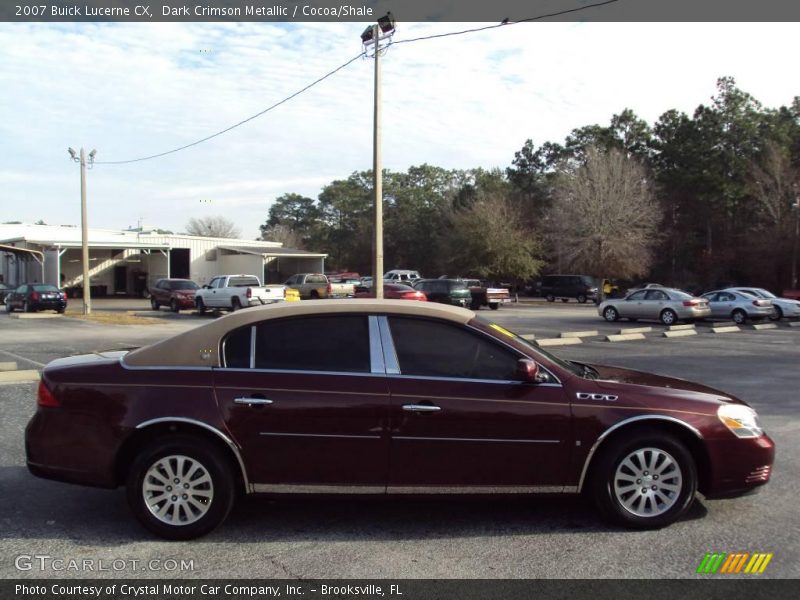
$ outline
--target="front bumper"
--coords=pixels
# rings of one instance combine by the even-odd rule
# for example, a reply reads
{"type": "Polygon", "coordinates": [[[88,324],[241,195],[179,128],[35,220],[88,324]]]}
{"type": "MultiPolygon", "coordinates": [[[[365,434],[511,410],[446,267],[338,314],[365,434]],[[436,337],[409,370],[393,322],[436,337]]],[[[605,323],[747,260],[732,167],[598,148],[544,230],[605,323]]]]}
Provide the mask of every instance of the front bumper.
{"type": "Polygon", "coordinates": [[[731,497],[746,494],[770,481],[775,454],[775,445],[769,436],[763,435],[757,438],[745,439],[734,438],[721,440],[707,440],[711,471],[708,489],[702,491],[707,498],[731,497]]]}

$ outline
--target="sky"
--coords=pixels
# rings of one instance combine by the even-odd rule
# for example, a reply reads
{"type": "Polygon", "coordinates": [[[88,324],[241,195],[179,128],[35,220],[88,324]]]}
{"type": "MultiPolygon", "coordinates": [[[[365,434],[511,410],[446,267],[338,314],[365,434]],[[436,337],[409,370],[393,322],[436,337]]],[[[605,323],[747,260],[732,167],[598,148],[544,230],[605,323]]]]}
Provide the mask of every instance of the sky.
{"type": "MultiPolygon", "coordinates": [[[[128,160],[163,152],[198,140],[258,113],[361,53],[362,23],[282,23],[12,24],[0,24],[0,221],[80,225],[80,168],[68,158],[67,147],[97,149],[97,162],[128,160]]],[[[768,107],[787,105],[800,93],[800,70],[785,67],[796,54],[799,23],[559,23],[535,22],[503,27],[479,33],[392,46],[382,58],[383,166],[396,172],[425,163],[446,168],[507,168],[526,140],[562,142],[574,127],[608,123],[612,115],[628,107],[652,125],[664,111],[674,108],[691,114],[698,105],[710,103],[718,77],[733,76],[739,86],[768,107]]],[[[97,164],[87,174],[90,227],[118,229],[142,225],[183,232],[190,217],[225,215],[240,228],[243,238],[255,239],[274,199],[290,191],[315,198],[326,183],[372,167],[373,60],[360,59],[296,98],[234,130],[199,145],[161,158],[121,165],[97,164]]],[[[395,41],[475,27],[474,23],[401,23],[397,25],[395,41]]]]}

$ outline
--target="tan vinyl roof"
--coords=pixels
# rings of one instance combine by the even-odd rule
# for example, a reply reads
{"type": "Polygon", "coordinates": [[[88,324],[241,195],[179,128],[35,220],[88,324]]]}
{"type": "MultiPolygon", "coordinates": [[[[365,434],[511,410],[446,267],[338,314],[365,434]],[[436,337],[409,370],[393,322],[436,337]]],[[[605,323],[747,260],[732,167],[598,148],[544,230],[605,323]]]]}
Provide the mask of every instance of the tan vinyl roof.
{"type": "Polygon", "coordinates": [[[464,324],[476,316],[471,310],[435,303],[404,300],[349,299],[339,300],[329,300],[325,299],[273,304],[268,306],[243,309],[178,335],[128,353],[123,359],[125,366],[138,367],[163,366],[170,367],[211,367],[220,365],[219,348],[220,339],[231,330],[268,319],[309,315],[342,314],[347,313],[408,315],[439,318],[464,324]]]}

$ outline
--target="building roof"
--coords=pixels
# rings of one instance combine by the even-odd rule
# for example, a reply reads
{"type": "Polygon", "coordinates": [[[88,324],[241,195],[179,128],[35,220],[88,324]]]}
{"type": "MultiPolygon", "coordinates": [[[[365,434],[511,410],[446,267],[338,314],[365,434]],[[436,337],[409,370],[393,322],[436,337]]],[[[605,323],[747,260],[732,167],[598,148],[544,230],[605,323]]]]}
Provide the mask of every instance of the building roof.
{"type": "Polygon", "coordinates": [[[328,255],[324,253],[317,253],[291,248],[275,247],[267,248],[248,245],[238,245],[234,246],[228,245],[219,245],[220,249],[232,251],[240,253],[251,254],[273,257],[293,257],[316,258],[326,258],[328,255]]]}

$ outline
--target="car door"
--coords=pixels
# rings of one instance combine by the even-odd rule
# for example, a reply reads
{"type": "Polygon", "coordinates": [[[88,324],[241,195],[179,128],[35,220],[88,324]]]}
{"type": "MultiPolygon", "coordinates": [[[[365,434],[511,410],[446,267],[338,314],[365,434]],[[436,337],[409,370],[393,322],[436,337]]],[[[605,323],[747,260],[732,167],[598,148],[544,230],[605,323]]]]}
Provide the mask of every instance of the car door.
{"type": "Polygon", "coordinates": [[[516,378],[517,361],[522,355],[485,334],[465,325],[437,320],[400,316],[381,317],[382,341],[387,353],[387,374],[391,396],[391,437],[388,492],[427,492],[479,490],[532,491],[537,488],[563,485],[569,452],[570,408],[566,394],[555,377],[543,384],[524,383],[516,378]]]}
{"type": "Polygon", "coordinates": [[[224,280],[224,277],[214,277],[209,284],[209,288],[204,296],[203,295],[206,306],[213,307],[218,307],[222,306],[222,298],[219,293],[220,287],[224,280]]]}
{"type": "Polygon", "coordinates": [[[730,318],[736,306],[737,299],[734,294],[727,292],[719,292],[717,296],[718,314],[719,318],[730,318]]]}
{"type": "Polygon", "coordinates": [[[661,312],[668,307],[670,300],[666,293],[661,290],[655,289],[651,289],[646,292],[643,303],[642,302],[643,312],[642,317],[649,319],[659,319],[661,312]]]}
{"type": "Polygon", "coordinates": [[[717,292],[714,292],[705,294],[700,297],[707,299],[711,310],[711,318],[718,318],[724,316],[723,314],[724,310],[722,304],[719,300],[721,293],[717,292]]]}
{"type": "Polygon", "coordinates": [[[619,310],[620,316],[630,318],[642,318],[644,315],[644,301],[647,290],[640,290],[628,296],[624,301],[619,303],[619,310]]]}
{"type": "Polygon", "coordinates": [[[363,315],[336,314],[329,316],[309,316],[267,320],[231,332],[223,342],[224,365],[214,370],[214,384],[218,402],[228,428],[242,448],[250,479],[261,492],[294,492],[313,491],[336,492],[385,492],[388,455],[388,387],[374,319],[363,315]],[[373,329],[375,337],[371,345],[370,333],[373,329]]]}

